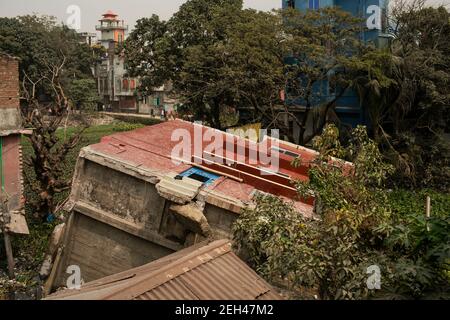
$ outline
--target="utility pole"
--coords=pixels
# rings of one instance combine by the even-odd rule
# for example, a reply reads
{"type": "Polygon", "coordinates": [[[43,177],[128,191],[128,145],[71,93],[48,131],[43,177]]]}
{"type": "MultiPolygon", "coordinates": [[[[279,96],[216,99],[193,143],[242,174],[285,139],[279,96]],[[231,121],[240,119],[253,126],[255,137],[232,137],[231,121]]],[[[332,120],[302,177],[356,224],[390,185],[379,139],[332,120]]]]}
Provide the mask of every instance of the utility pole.
{"type": "Polygon", "coordinates": [[[8,274],[11,280],[15,278],[14,269],[15,264],[14,259],[11,242],[11,238],[7,226],[10,222],[11,217],[7,212],[7,199],[3,199],[2,193],[0,195],[0,225],[4,240],[6,256],[7,256],[8,274]]]}
{"type": "Polygon", "coordinates": [[[431,217],[431,200],[430,196],[427,196],[426,201],[426,216],[427,224],[426,222],[427,227],[427,231],[430,232],[430,229],[429,222],[428,222],[431,217]]]}

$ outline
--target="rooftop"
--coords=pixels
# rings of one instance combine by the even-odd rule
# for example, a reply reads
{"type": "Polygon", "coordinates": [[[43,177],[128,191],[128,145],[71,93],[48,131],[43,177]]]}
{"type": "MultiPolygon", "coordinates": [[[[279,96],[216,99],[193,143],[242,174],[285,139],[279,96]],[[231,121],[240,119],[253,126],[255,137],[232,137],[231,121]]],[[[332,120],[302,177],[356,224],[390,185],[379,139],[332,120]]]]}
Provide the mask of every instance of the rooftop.
{"type": "Polygon", "coordinates": [[[83,150],[82,156],[89,158],[101,157],[127,166],[129,170],[146,171],[161,178],[169,176],[173,179],[193,178],[204,183],[201,190],[208,195],[218,195],[224,198],[233,199],[240,203],[247,204],[251,202],[256,193],[261,192],[273,194],[292,202],[299,211],[308,216],[312,214],[313,199],[299,199],[293,182],[297,180],[306,180],[309,164],[316,156],[315,151],[267,137],[262,143],[255,143],[237,136],[203,126],[180,120],[175,120],[127,132],[114,134],[103,138],[100,143],[88,147],[83,150]],[[196,151],[194,141],[188,144],[190,149],[187,157],[173,158],[172,151],[181,144],[179,140],[172,141],[171,137],[175,130],[182,130],[195,140],[201,140],[200,146],[196,151]],[[249,155],[266,143],[271,156],[276,154],[279,158],[279,171],[272,170],[258,158],[257,162],[253,161],[249,155]],[[209,133],[210,130],[222,136],[224,142],[212,149],[209,142],[194,135],[209,133]],[[298,155],[302,159],[303,164],[296,168],[290,164],[298,155]],[[245,159],[240,158],[237,153],[237,145],[245,149],[245,159]],[[235,148],[233,153],[226,147],[231,144],[235,148]],[[192,172],[191,176],[186,172],[192,172]]]}
{"type": "Polygon", "coordinates": [[[227,240],[221,240],[210,243],[202,243],[175,253],[143,266],[136,268],[83,285],[80,290],[67,290],[58,292],[47,297],[48,300],[281,300],[282,298],[269,284],[260,277],[231,251],[231,243],[227,240]]]}
{"type": "Polygon", "coordinates": [[[109,16],[113,17],[117,17],[118,15],[113,12],[112,10],[108,10],[107,12],[103,14],[104,17],[109,16]]]}

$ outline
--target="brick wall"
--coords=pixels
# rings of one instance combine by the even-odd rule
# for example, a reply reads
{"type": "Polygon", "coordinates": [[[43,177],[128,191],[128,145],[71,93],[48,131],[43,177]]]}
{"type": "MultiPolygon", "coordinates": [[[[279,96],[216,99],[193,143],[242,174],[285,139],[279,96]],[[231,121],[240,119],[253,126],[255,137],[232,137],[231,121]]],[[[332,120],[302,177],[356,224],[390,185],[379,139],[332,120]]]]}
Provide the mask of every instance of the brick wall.
{"type": "Polygon", "coordinates": [[[20,102],[19,99],[19,61],[12,57],[0,53],[0,132],[6,130],[18,130],[21,126],[21,119],[19,109],[20,102]]]}
{"type": "Polygon", "coordinates": [[[0,196],[3,196],[2,188],[8,197],[8,210],[16,210],[21,208],[22,186],[21,148],[20,143],[21,135],[16,133],[11,133],[21,128],[20,106],[19,95],[19,61],[12,57],[0,53],[0,132],[1,154],[0,181],[2,189],[0,189],[0,196]]]}
{"type": "Polygon", "coordinates": [[[0,108],[18,108],[19,104],[19,69],[18,60],[8,56],[0,54],[0,108]]]}

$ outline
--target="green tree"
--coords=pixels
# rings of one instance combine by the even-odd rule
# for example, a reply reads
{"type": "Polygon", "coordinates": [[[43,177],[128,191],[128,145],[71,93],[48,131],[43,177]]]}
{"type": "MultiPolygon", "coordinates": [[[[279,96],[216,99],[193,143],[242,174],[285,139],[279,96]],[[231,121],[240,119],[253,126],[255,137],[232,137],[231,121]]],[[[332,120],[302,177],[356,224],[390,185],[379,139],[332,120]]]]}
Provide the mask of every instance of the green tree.
{"type": "Polygon", "coordinates": [[[203,0],[191,0],[182,5],[177,13],[166,23],[162,22],[155,16],[140,21],[126,43],[127,63],[131,66],[132,74],[143,77],[144,88],[140,90],[147,91],[153,86],[158,86],[168,81],[172,82],[174,90],[181,98],[184,106],[199,119],[204,120],[216,128],[222,128],[221,115],[224,111],[244,105],[265,113],[263,106],[279,101],[279,93],[283,86],[283,58],[280,44],[282,40],[280,26],[280,17],[270,13],[265,13],[242,9],[242,1],[230,0],[217,1],[203,0]]]}
{"type": "Polygon", "coordinates": [[[101,101],[97,91],[97,86],[95,81],[91,79],[76,79],[71,82],[69,89],[68,96],[72,103],[74,109],[80,111],[85,112],[89,112],[96,111],[98,105],[101,101]]]}
{"type": "Polygon", "coordinates": [[[290,118],[294,120],[300,128],[297,137],[290,136],[292,140],[297,141],[302,145],[308,143],[323,130],[328,118],[336,118],[334,111],[337,100],[343,96],[352,86],[355,80],[353,72],[354,66],[358,64],[361,53],[365,48],[358,36],[362,21],[349,13],[334,7],[328,7],[317,10],[310,10],[303,12],[293,9],[280,12],[284,20],[283,29],[286,39],[284,43],[284,51],[286,58],[287,108],[290,118]],[[312,133],[306,134],[308,122],[313,124],[312,133]]]}
{"type": "Polygon", "coordinates": [[[450,146],[442,134],[449,131],[450,97],[450,73],[449,69],[450,43],[448,36],[450,29],[450,14],[444,7],[434,8],[425,6],[423,0],[416,0],[411,2],[399,1],[392,11],[393,39],[388,51],[372,51],[365,54],[355,72],[359,74],[355,87],[370,113],[374,138],[382,147],[386,156],[396,167],[396,182],[404,186],[430,186],[448,190],[450,178],[450,146]]]}
{"type": "Polygon", "coordinates": [[[271,281],[287,286],[294,292],[303,287],[315,289],[321,299],[363,299],[373,297],[395,298],[393,299],[444,297],[448,295],[449,283],[449,214],[438,215],[427,221],[423,212],[418,214],[402,210],[398,211],[399,207],[389,203],[388,193],[383,189],[386,179],[392,171],[392,166],[385,163],[376,143],[368,138],[365,128],[359,127],[353,131],[348,147],[339,144],[339,130],[334,126],[327,126],[322,136],[315,139],[314,144],[320,155],[310,164],[309,181],[297,183],[300,196],[304,197],[313,195],[315,199],[314,217],[308,218],[298,213],[289,203],[272,196],[259,198],[255,209],[246,210],[240,217],[234,227],[234,238],[238,249],[247,255],[251,264],[271,281]],[[382,275],[380,292],[370,291],[367,285],[367,268],[374,265],[379,266],[382,275]],[[352,166],[331,158],[336,155],[354,161],[352,166]]]}
{"type": "MultiPolygon", "coordinates": [[[[88,78],[92,78],[92,73],[91,68],[95,58],[91,48],[86,44],[80,44],[76,32],[63,25],[59,25],[54,17],[44,16],[29,15],[12,18],[0,18],[0,50],[17,57],[20,58],[20,79],[23,80],[25,75],[35,82],[48,72],[48,66],[59,66],[64,62],[65,67],[60,76],[60,80],[63,86],[67,89],[73,79],[88,78]]],[[[46,82],[41,82],[36,89],[39,95],[43,95],[44,98],[51,94],[51,89],[46,82]]]]}
{"type": "Polygon", "coordinates": [[[140,91],[144,94],[148,95],[153,93],[153,88],[159,87],[165,83],[169,77],[165,67],[168,63],[165,59],[169,58],[161,52],[167,48],[161,47],[163,43],[162,39],[165,35],[167,31],[167,22],[161,21],[157,15],[153,15],[149,18],[143,18],[137,21],[136,25],[125,43],[126,62],[128,72],[133,75],[137,75],[141,78],[140,85],[140,91]]]}
{"type": "Polygon", "coordinates": [[[85,127],[80,128],[77,132],[71,135],[65,135],[62,140],[56,133],[59,127],[65,123],[74,104],[76,108],[91,108],[97,98],[96,94],[97,90],[92,75],[91,66],[102,50],[92,49],[87,44],[80,44],[77,33],[65,26],[57,24],[55,18],[51,17],[31,15],[14,18],[0,18],[0,50],[20,58],[19,70],[21,83],[22,109],[22,118],[25,126],[34,129],[29,138],[34,153],[30,158],[24,159],[24,163],[33,169],[34,177],[26,177],[26,183],[37,196],[27,200],[35,214],[43,218],[50,214],[54,214],[58,207],[55,197],[57,194],[70,189],[70,182],[63,178],[65,169],[64,165],[67,155],[77,144],[85,127]]]}

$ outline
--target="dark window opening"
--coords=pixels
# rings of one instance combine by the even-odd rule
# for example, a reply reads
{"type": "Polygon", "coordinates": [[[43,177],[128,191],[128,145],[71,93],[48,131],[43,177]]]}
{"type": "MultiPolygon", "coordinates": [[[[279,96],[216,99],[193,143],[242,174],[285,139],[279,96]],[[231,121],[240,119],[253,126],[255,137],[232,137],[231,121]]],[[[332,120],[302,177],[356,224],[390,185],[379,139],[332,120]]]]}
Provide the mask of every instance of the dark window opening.
{"type": "Polygon", "coordinates": [[[179,179],[185,177],[193,179],[202,183],[206,185],[210,185],[214,183],[216,180],[220,178],[220,176],[211,173],[198,168],[192,168],[182,173],[178,176],[177,176],[179,179]]]}
{"type": "Polygon", "coordinates": [[[272,147],[272,150],[276,151],[281,154],[284,154],[291,157],[295,158],[300,157],[300,155],[296,153],[280,148],[274,147],[272,147]]]}
{"type": "Polygon", "coordinates": [[[195,173],[191,175],[190,174],[189,178],[199,181],[203,183],[207,182],[208,180],[209,182],[209,178],[204,176],[202,176],[198,174],[195,173]]]}
{"type": "Polygon", "coordinates": [[[293,8],[294,10],[296,6],[295,4],[295,0],[287,0],[287,7],[289,8],[293,8]]]}

